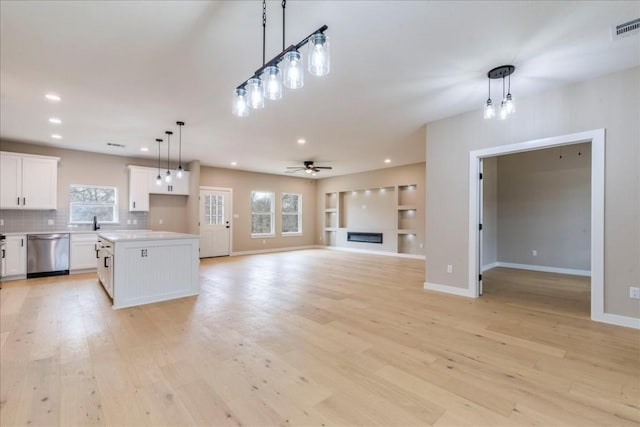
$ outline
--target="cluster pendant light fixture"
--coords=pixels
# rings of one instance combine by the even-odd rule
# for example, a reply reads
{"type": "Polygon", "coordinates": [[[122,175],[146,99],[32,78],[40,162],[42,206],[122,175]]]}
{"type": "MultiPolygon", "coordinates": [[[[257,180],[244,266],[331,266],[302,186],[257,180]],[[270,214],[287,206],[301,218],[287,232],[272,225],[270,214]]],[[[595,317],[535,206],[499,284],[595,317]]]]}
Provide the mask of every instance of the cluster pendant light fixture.
{"type": "Polygon", "coordinates": [[[502,65],[491,70],[487,73],[488,81],[488,98],[484,106],[484,119],[491,119],[495,117],[496,111],[491,98],[491,79],[502,79],[502,99],[500,104],[499,117],[503,121],[510,115],[515,112],[515,106],[513,98],[510,91],[510,77],[515,70],[515,66],[511,65],[502,65]],[[507,81],[506,96],[505,93],[505,79],[509,78],[507,81]]]}
{"type": "MultiPolygon", "coordinates": [[[[178,165],[174,175],[178,179],[182,179],[184,175],[184,170],[181,159],[181,152],[182,140],[181,135],[182,131],[182,127],[185,123],[182,121],[177,121],[176,123],[179,127],[179,156],[178,165]]],[[[173,131],[165,131],[167,138],[167,169],[164,175],[164,181],[171,184],[173,177],[170,166],[170,139],[173,134],[173,131]]],[[[161,144],[164,140],[159,138],[155,140],[158,144],[158,174],[156,178],[156,185],[162,185],[163,178],[161,172],[161,144]]]]}
{"type": "Polygon", "coordinates": [[[323,76],[328,74],[330,70],[329,39],[324,33],[328,28],[327,24],[322,26],[296,44],[285,47],[285,20],[286,0],[282,0],[282,51],[266,63],[266,0],[263,0],[262,16],[263,36],[262,54],[263,52],[262,66],[254,72],[253,76],[235,88],[232,112],[239,117],[248,117],[250,109],[260,109],[265,107],[265,98],[269,100],[278,100],[282,98],[283,92],[283,86],[289,89],[297,89],[304,86],[304,72],[303,57],[299,49],[308,44],[308,70],[311,75],[318,76],[323,76]]]}

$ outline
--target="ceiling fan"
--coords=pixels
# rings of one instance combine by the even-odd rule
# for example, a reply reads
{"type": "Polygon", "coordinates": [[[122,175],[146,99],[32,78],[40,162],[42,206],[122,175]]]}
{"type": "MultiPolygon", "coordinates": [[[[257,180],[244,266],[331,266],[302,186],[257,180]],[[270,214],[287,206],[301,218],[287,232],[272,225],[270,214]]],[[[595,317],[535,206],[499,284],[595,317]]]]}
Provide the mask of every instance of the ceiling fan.
{"type": "Polygon", "coordinates": [[[292,166],[288,167],[286,173],[293,173],[304,170],[308,174],[314,174],[323,170],[330,170],[333,168],[329,166],[316,166],[313,161],[304,161],[302,166],[292,166]]]}

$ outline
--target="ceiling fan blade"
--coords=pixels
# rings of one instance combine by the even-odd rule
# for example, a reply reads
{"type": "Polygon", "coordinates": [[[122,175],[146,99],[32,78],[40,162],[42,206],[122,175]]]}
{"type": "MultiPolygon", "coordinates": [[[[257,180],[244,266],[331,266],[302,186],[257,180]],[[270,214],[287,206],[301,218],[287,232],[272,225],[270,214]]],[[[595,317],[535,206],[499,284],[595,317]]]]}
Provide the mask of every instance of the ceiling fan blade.
{"type": "Polygon", "coordinates": [[[296,169],[300,170],[305,169],[305,167],[295,166],[289,166],[291,167],[287,167],[287,169],[296,169]]]}
{"type": "Polygon", "coordinates": [[[315,166],[316,169],[324,169],[331,170],[332,168],[333,167],[319,166],[315,166]]]}

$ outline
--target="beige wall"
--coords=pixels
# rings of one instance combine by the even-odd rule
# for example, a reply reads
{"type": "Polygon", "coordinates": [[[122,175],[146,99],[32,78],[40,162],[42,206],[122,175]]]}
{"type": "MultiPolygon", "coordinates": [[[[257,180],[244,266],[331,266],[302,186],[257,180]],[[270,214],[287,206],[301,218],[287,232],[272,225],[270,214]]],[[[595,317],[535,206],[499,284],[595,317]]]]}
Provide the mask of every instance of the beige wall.
{"type": "Polygon", "coordinates": [[[587,143],[502,156],[498,157],[498,260],[504,262],[583,270],[590,270],[590,252],[591,156],[591,144],[587,143]],[[537,256],[532,256],[532,250],[537,250],[537,256]]]}
{"type": "MultiPolygon", "coordinates": [[[[119,209],[128,209],[128,165],[149,166],[156,166],[156,162],[150,159],[133,158],[58,148],[4,140],[0,143],[0,151],[4,151],[60,157],[61,159],[58,165],[58,186],[57,193],[58,201],[57,205],[58,209],[68,209],[69,203],[69,187],[73,184],[87,184],[117,187],[119,196],[119,209]]],[[[165,226],[156,223],[151,227],[156,230],[187,231],[185,200],[186,196],[171,196],[151,195],[149,218],[162,218],[167,219],[172,215],[176,215],[176,219],[168,221],[165,226]]]]}
{"type": "Polygon", "coordinates": [[[393,235],[392,239],[398,239],[395,235],[397,216],[395,199],[399,198],[395,190],[379,194],[380,187],[394,187],[400,185],[416,184],[415,198],[411,204],[417,205],[416,220],[416,236],[407,252],[423,255],[425,234],[424,229],[424,198],[425,166],[424,162],[409,165],[394,167],[318,180],[317,189],[317,219],[315,238],[316,244],[322,245],[326,244],[324,228],[325,193],[344,192],[348,209],[346,213],[347,227],[349,231],[378,231],[361,229],[366,226],[382,227],[384,232],[388,226],[389,231],[385,233],[385,245],[363,244],[354,244],[341,241],[346,238],[346,231],[339,230],[336,245],[357,248],[364,247],[369,250],[395,251],[397,240],[392,240],[393,245],[388,246],[388,234],[393,235]],[[372,189],[368,196],[361,190],[372,189]],[[357,195],[350,195],[352,190],[358,190],[357,195]]]}
{"type": "Polygon", "coordinates": [[[606,128],[605,193],[605,312],[639,318],[640,308],[637,301],[629,298],[629,286],[640,286],[640,181],[639,177],[640,113],[640,68],[636,67],[622,72],[575,84],[550,92],[518,100],[517,113],[504,122],[498,120],[484,121],[480,110],[428,124],[426,140],[426,227],[429,237],[426,241],[426,282],[468,288],[469,152],[472,150],[601,128],[606,128]],[[454,264],[453,274],[446,274],[446,264],[454,264]]]}
{"type": "Polygon", "coordinates": [[[487,266],[498,261],[498,157],[483,159],[483,218],[482,222],[483,226],[483,235],[482,265],[487,266]]]}
{"type": "Polygon", "coordinates": [[[292,177],[250,172],[230,169],[200,166],[200,186],[229,188],[233,189],[233,212],[234,216],[232,222],[233,252],[238,252],[275,249],[291,247],[310,246],[314,244],[314,235],[316,204],[316,185],[314,180],[297,177],[292,177]],[[251,194],[253,190],[275,192],[276,201],[275,220],[276,237],[271,238],[251,238],[251,194]],[[302,236],[291,236],[283,237],[281,231],[281,210],[279,200],[283,192],[287,192],[301,194],[303,201],[302,236]]]}

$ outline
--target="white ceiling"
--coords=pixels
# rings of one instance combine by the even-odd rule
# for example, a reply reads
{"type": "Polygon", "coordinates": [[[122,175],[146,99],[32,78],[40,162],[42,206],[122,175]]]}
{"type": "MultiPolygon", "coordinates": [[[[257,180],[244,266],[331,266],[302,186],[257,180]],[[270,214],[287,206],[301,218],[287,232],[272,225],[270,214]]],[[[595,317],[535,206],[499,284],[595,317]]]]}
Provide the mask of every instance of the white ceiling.
{"type": "MultiPolygon", "coordinates": [[[[0,137],[68,148],[131,156],[156,157],[155,139],[168,129],[176,131],[175,120],[183,120],[183,160],[199,159],[203,164],[224,167],[237,160],[240,169],[282,174],[286,167],[310,160],[335,167],[333,171],[318,173],[318,178],[424,161],[424,123],[480,108],[487,96],[487,70],[510,62],[518,67],[511,81],[515,100],[562,85],[640,65],[640,47],[638,35],[612,42],[611,26],[640,17],[640,2],[570,2],[288,1],[287,6],[287,44],[295,43],[325,23],[331,40],[331,73],[323,79],[305,75],[305,88],[285,92],[282,100],[274,102],[242,119],[231,115],[232,90],[261,65],[261,1],[123,1],[46,1],[1,1],[0,18],[0,137]],[[63,101],[54,105],[43,98],[48,91],[59,94],[63,101]],[[56,127],[46,120],[53,115],[64,122],[56,127]],[[107,147],[106,142],[125,144],[126,149],[107,147]],[[62,141],[49,138],[53,132],[63,135],[62,141]],[[152,148],[146,155],[138,151],[143,145],[152,148]],[[304,146],[295,142],[302,137],[308,141],[304,146]]],[[[281,1],[268,1],[267,58],[281,51],[281,1]]],[[[172,138],[172,156],[177,156],[177,139],[172,138]]]]}

